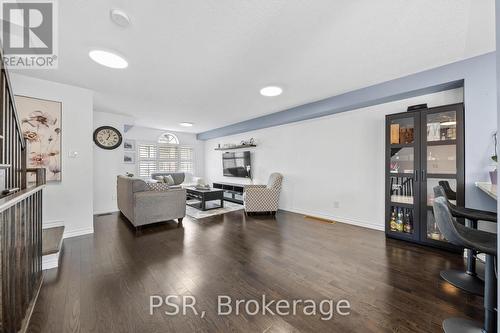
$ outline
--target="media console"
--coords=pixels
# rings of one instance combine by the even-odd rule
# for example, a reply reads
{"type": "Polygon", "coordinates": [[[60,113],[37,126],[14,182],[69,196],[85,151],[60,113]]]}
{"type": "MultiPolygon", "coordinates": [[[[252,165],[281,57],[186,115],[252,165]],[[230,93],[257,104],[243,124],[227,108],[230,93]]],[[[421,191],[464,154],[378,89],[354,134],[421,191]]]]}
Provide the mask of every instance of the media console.
{"type": "Polygon", "coordinates": [[[243,196],[245,185],[241,184],[230,183],[220,182],[214,182],[213,184],[213,188],[216,189],[220,189],[224,190],[224,200],[240,204],[243,204],[243,196]]]}

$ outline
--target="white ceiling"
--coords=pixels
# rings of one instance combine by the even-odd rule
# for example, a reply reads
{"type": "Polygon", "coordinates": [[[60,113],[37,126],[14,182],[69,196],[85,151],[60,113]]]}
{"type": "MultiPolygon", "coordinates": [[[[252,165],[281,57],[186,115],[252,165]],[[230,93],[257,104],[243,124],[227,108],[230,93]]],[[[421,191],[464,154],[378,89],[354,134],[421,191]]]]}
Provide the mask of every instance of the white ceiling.
{"type": "Polygon", "coordinates": [[[21,71],[28,75],[89,88],[95,91],[95,110],[125,114],[135,117],[137,125],[186,131],[177,124],[184,121],[196,123],[187,131],[200,132],[281,110],[495,50],[494,21],[494,0],[488,0],[248,0],[145,0],[141,1],[111,0],[59,0],[59,70],[21,71]],[[93,48],[113,49],[126,57],[130,65],[126,70],[107,69],[89,60],[88,51],[93,48]],[[110,8],[120,8],[131,17],[131,26],[124,28],[114,25],[109,18],[110,8]],[[272,84],[282,86],[285,92],[279,97],[268,98],[258,95],[261,87],[272,84]]]}

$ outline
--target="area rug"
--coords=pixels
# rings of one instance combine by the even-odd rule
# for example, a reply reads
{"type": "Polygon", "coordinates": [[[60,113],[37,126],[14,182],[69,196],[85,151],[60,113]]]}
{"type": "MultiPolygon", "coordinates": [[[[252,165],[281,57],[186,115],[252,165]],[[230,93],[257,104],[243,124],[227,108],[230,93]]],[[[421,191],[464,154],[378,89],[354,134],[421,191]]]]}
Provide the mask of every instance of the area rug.
{"type": "Polygon", "coordinates": [[[187,215],[196,219],[199,219],[223,214],[244,209],[243,205],[226,201],[224,201],[224,208],[219,208],[202,211],[190,206],[186,206],[186,215],[187,215]]]}

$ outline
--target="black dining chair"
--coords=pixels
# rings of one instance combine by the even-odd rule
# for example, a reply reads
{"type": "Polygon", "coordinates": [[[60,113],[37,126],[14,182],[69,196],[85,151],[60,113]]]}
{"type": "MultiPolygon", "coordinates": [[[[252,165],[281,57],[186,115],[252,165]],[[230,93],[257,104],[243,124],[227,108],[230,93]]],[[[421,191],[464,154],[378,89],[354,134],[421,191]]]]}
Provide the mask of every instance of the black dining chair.
{"type": "Polygon", "coordinates": [[[457,200],[457,196],[456,192],[452,189],[448,181],[439,181],[438,184],[442,187],[445,192],[448,199],[449,200],[457,200]]]}
{"type": "Polygon", "coordinates": [[[497,253],[497,234],[469,228],[457,222],[453,217],[449,208],[449,205],[445,197],[438,197],[434,199],[433,208],[435,218],[438,228],[445,238],[451,243],[461,247],[472,249],[479,253],[483,253],[486,255],[485,276],[484,309],[485,313],[483,326],[478,322],[460,318],[449,318],[443,321],[443,330],[447,333],[471,333],[475,332],[492,333],[497,333],[497,319],[496,315],[497,295],[497,281],[495,269],[495,264],[497,253]]]}
{"type": "MultiPolygon", "coordinates": [[[[439,181],[440,186],[435,187],[434,190],[435,198],[440,197],[444,197],[452,216],[459,219],[465,219],[465,226],[470,228],[477,229],[478,221],[497,222],[497,213],[462,207],[458,207],[449,201],[457,199],[456,193],[451,188],[448,181],[439,181]]],[[[441,277],[451,284],[463,290],[476,295],[483,296],[484,294],[484,281],[476,275],[476,265],[477,253],[472,249],[466,249],[467,253],[467,266],[466,271],[454,270],[445,270],[441,272],[441,277]]]]}

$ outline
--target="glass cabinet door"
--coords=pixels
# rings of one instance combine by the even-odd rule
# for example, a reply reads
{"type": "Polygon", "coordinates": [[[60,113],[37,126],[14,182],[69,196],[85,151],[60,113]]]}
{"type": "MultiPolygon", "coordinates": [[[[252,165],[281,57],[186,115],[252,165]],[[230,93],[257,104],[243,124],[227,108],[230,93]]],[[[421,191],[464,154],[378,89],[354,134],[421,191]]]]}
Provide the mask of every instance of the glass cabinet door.
{"type": "Polygon", "coordinates": [[[457,204],[463,205],[464,193],[463,186],[458,186],[458,184],[463,184],[463,167],[457,162],[463,159],[463,135],[463,108],[462,104],[453,105],[436,108],[432,108],[422,113],[421,117],[422,131],[421,135],[422,137],[421,154],[422,158],[421,173],[421,180],[422,184],[421,191],[421,212],[423,219],[422,237],[424,241],[433,242],[447,242],[444,238],[437,227],[434,217],[432,207],[434,200],[434,186],[449,184],[449,198],[457,204]]]}
{"type": "Polygon", "coordinates": [[[413,113],[405,114],[392,115],[387,117],[386,140],[387,140],[386,161],[386,199],[388,204],[386,206],[386,229],[388,233],[396,237],[405,239],[418,239],[418,221],[419,187],[416,181],[418,176],[419,154],[419,117],[413,113]]]}

